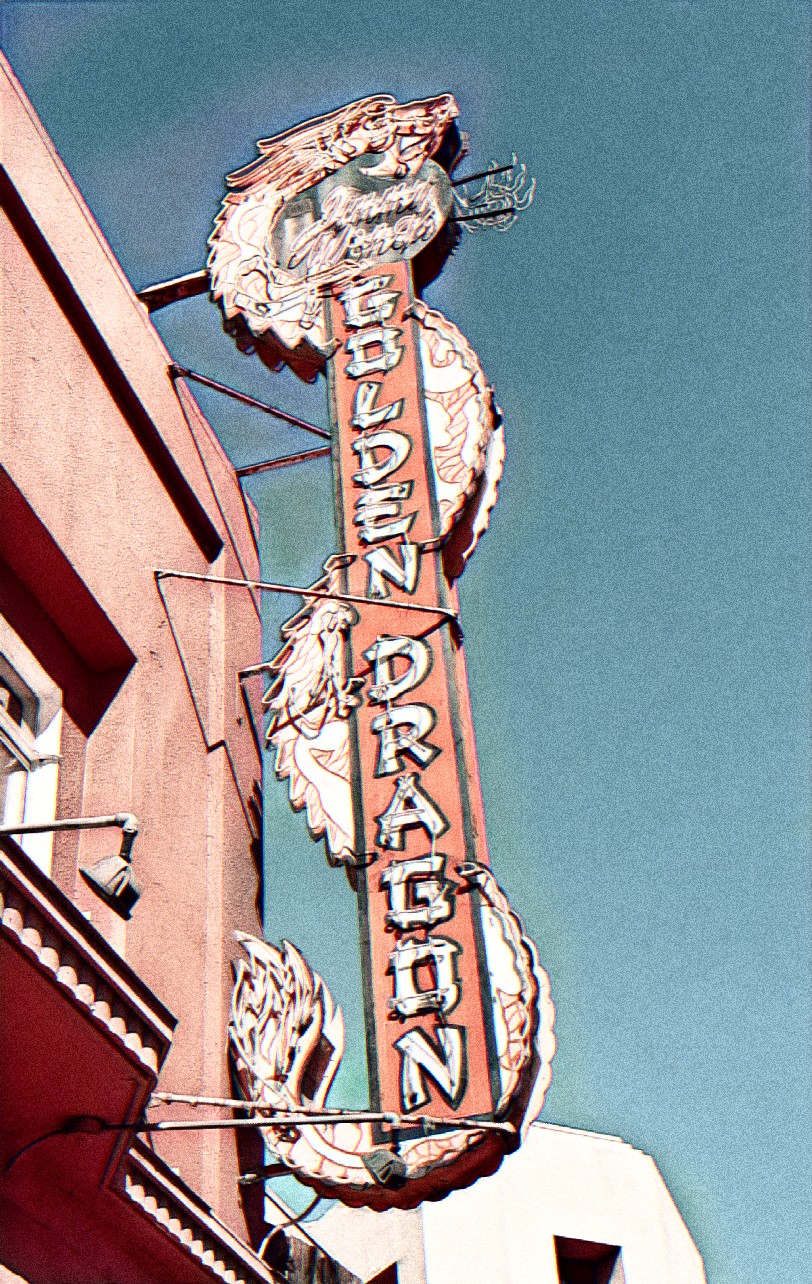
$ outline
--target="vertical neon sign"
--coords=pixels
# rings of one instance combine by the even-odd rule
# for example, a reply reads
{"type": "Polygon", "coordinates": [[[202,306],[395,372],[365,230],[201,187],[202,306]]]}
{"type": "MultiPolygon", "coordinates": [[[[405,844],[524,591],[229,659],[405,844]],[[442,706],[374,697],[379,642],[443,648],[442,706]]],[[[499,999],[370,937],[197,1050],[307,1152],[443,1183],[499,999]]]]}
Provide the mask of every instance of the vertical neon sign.
{"type": "MultiPolygon", "coordinates": [[[[324,837],[331,862],[347,866],[359,899],[372,1111],[265,1133],[272,1151],[304,1181],[351,1204],[411,1206],[494,1169],[542,1104],[554,1048],[548,983],[533,947],[490,872],[454,580],[487,523],[502,465],[501,422],[477,359],[455,325],[425,306],[413,289],[413,259],[439,242],[455,204],[448,174],[433,157],[452,159],[449,138],[458,109],[449,96],[403,105],[382,94],[260,144],[260,160],[234,176],[212,240],[211,284],[239,341],[249,339],[269,365],[287,364],[307,378],[322,368],[329,384],[339,555],[283,630],[284,646],[270,666],[268,742],[295,809],[304,809],[312,836],[324,837]]],[[[248,1094],[276,1111],[322,1108],[343,1047],[343,1029],[326,986],[293,948],[244,938],[250,965],[238,966],[230,1035],[236,1071],[248,1094]]]]}

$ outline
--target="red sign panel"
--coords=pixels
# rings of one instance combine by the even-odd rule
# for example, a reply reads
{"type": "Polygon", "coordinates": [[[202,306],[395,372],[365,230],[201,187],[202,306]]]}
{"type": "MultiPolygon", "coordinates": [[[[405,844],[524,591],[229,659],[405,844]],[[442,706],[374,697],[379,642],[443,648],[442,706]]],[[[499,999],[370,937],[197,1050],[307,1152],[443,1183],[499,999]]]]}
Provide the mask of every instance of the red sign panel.
{"type": "Polygon", "coordinates": [[[437,549],[440,530],[424,405],[416,323],[411,316],[411,273],[407,262],[365,272],[330,303],[332,333],[340,345],[330,366],[336,437],[334,461],[341,543],[352,559],[345,572],[347,592],[370,599],[350,633],[347,672],[370,675],[355,721],[358,769],[355,785],[356,840],[369,866],[357,873],[362,924],[370,1062],[378,1078],[372,1089],[379,1108],[396,1112],[427,1109],[441,1117],[488,1115],[495,1105],[487,1068],[491,1060],[490,993],[479,935],[478,893],[461,884],[456,868],[468,859],[486,860],[470,711],[460,700],[457,642],[446,617],[393,608],[399,603],[454,608],[437,549]]]}

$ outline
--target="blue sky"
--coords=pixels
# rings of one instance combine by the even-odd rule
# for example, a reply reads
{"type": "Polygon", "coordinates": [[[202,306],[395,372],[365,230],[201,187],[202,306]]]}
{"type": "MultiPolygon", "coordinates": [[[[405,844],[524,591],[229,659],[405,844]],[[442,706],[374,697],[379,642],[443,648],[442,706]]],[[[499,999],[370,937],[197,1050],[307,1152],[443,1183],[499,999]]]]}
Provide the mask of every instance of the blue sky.
{"type": "MultiPolygon", "coordinates": [[[[543,0],[531,6],[492,3],[312,4],[5,0],[0,7],[5,50],[135,287],[199,268],[225,174],[253,157],[255,139],[375,90],[407,97],[454,91],[472,142],[471,167],[518,152],[539,180],[537,202],[510,234],[467,237],[426,299],[455,320],[478,352],[506,415],[508,468],[494,523],[462,581],[462,607],[492,859],[551,971],[560,1047],[544,1119],[617,1134],[654,1155],[705,1258],[710,1284],[802,1279],[808,1271],[810,1042],[809,603],[810,523],[809,5],[803,4],[543,0]]],[[[354,1105],[365,1092],[354,905],[274,783],[268,790],[269,935],[300,943],[346,1009],[349,1046],[339,1096],[354,1105]]],[[[306,583],[334,546],[327,462],[251,482],[263,523],[263,570],[273,578],[306,583]]],[[[324,386],[308,389],[237,354],[206,298],[159,313],[156,322],[177,360],[324,423],[324,386]]],[[[200,399],[238,465],[300,447],[302,437],[211,394],[200,399]]],[[[268,601],[267,654],[290,604],[268,601]]]]}

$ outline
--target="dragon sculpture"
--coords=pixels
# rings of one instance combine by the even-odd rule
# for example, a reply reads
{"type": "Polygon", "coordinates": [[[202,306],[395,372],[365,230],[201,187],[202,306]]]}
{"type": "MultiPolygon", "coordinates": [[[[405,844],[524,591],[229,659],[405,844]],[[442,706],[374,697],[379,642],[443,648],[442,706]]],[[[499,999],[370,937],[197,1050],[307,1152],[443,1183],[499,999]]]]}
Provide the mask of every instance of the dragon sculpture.
{"type": "Polygon", "coordinates": [[[373,153],[378,159],[363,171],[374,178],[405,178],[416,174],[438,148],[458,109],[451,94],[401,105],[392,96],[376,94],[258,144],[259,158],[227,178],[229,188],[210,238],[209,271],[213,296],[221,302],[226,319],[238,330],[245,324],[256,343],[280,341],[285,350],[281,359],[309,380],[308,363],[332,352],[323,303],[323,289],[348,283],[354,274],[352,264],[302,276],[290,267],[274,241],[282,209],[292,200],[356,159],[373,153]],[[308,350],[299,362],[292,354],[301,349],[308,350]]]}
{"type": "MultiPolygon", "coordinates": [[[[313,838],[325,837],[330,863],[353,863],[356,844],[350,784],[349,714],[361,702],[356,694],[364,680],[344,678],[342,641],[357,617],[354,609],[335,599],[306,597],[303,608],[281,627],[285,645],[269,666],[273,678],[263,698],[270,715],[265,745],[276,749],[275,769],[277,778],[289,781],[289,798],[294,811],[305,810],[309,830],[313,838]]],[[[333,558],[325,564],[325,574],[312,588],[328,592],[337,588],[336,578],[343,559],[333,558]]]]}

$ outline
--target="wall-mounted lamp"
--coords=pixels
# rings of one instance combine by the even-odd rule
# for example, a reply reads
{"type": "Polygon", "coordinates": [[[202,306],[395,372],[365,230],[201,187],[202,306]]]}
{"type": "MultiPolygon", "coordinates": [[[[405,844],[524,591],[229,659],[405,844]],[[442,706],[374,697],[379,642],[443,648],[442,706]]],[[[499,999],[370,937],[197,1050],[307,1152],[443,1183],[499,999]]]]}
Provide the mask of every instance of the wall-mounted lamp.
{"type": "Polygon", "coordinates": [[[382,1186],[398,1188],[404,1184],[407,1176],[407,1168],[405,1162],[395,1151],[380,1148],[361,1155],[362,1162],[376,1183],[382,1186]]]}
{"type": "Polygon", "coordinates": [[[127,812],[113,815],[55,820],[49,822],[14,825],[0,828],[0,836],[73,830],[119,827],[123,831],[119,853],[101,859],[88,868],[79,868],[82,878],[95,894],[123,919],[129,920],[133,909],[141,894],[132,872],[132,848],[139,829],[136,817],[127,812]]]}

